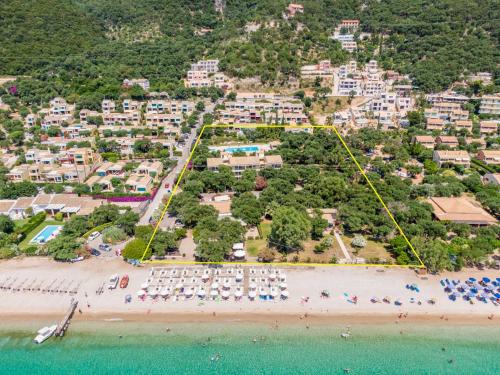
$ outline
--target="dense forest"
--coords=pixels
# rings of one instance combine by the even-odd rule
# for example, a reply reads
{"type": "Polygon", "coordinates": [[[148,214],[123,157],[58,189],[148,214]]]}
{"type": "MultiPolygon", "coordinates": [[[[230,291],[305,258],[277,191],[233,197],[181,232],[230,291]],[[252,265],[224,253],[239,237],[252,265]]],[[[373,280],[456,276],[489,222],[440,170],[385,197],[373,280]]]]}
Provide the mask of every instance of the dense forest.
{"type": "Polygon", "coordinates": [[[57,94],[84,102],[104,95],[119,96],[121,80],[126,77],[148,77],[154,90],[165,90],[173,93],[182,89],[182,78],[192,61],[205,57],[219,57],[223,69],[236,78],[259,77],[265,84],[280,85],[297,74],[301,64],[327,58],[338,64],[350,58],[337,41],[328,38],[342,18],[361,19],[362,31],[371,33],[371,38],[363,43],[364,48],[354,56],[362,63],[376,56],[385,68],[399,70],[412,76],[416,85],[425,91],[444,89],[466,71],[493,71],[498,77],[500,12],[500,2],[493,0],[311,0],[301,1],[306,11],[290,20],[282,19],[288,0],[227,0],[223,14],[216,11],[213,1],[203,0],[177,1],[169,0],[11,0],[0,2],[0,74],[27,76],[18,83],[18,95],[29,102],[39,102],[57,94]],[[244,26],[259,25],[251,31],[244,26]]]}

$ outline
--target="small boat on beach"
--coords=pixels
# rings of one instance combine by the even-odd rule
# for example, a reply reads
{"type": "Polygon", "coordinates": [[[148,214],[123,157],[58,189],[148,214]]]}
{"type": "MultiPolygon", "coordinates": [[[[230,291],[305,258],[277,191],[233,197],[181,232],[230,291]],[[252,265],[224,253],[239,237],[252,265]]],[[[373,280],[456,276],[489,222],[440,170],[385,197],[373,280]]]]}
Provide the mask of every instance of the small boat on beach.
{"type": "Polygon", "coordinates": [[[34,343],[39,344],[43,343],[45,341],[52,336],[55,332],[57,328],[57,325],[54,325],[50,326],[44,327],[39,330],[37,336],[33,339],[34,343]]]}

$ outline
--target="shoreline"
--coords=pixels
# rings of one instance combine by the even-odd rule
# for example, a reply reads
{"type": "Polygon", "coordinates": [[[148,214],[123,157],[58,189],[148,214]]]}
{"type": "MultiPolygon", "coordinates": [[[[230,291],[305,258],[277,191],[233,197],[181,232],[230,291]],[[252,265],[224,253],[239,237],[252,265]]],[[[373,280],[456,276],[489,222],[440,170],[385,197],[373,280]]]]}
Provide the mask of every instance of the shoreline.
{"type": "MultiPolygon", "coordinates": [[[[488,315],[449,314],[445,315],[412,313],[400,318],[398,313],[347,314],[337,313],[306,313],[302,314],[277,312],[260,313],[234,312],[205,312],[163,313],[111,312],[87,313],[81,315],[76,313],[71,323],[100,323],[104,324],[123,323],[132,323],[147,324],[162,323],[181,324],[186,323],[193,324],[200,323],[215,324],[226,323],[245,324],[249,323],[274,325],[278,324],[303,326],[312,325],[318,326],[325,325],[349,324],[366,325],[389,324],[406,324],[452,326],[500,326],[500,318],[488,319],[488,315]]],[[[0,328],[8,324],[21,325],[30,325],[36,322],[60,320],[63,315],[52,313],[43,313],[39,314],[27,313],[18,313],[16,314],[0,314],[0,328]]]]}

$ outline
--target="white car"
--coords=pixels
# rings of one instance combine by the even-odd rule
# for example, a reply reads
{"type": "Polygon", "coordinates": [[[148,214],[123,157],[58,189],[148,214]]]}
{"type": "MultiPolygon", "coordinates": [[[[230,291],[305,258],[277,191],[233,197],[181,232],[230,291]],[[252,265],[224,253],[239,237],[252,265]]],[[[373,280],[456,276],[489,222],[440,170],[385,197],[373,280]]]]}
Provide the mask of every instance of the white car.
{"type": "Polygon", "coordinates": [[[94,232],[93,232],[89,235],[88,240],[91,241],[97,238],[101,235],[101,233],[97,231],[96,231],[94,232]]]}
{"type": "Polygon", "coordinates": [[[115,275],[111,276],[109,280],[108,287],[108,289],[113,290],[111,289],[116,289],[117,286],[119,281],[119,277],[116,273],[115,275]]]}

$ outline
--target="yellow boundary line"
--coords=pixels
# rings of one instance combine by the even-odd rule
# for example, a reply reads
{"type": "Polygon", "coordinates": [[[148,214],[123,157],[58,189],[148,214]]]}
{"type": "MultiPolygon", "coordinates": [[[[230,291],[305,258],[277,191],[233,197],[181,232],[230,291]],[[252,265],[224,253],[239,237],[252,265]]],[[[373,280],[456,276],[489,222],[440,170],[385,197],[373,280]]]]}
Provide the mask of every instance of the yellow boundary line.
{"type": "Polygon", "coordinates": [[[372,183],[355,157],[335,126],[327,125],[281,125],[245,124],[243,125],[204,125],[201,130],[186,162],[181,172],[157,223],[149,241],[141,258],[141,263],[160,264],[171,264],[200,265],[217,264],[222,265],[226,264],[231,265],[261,265],[311,267],[323,266],[353,266],[376,267],[418,268],[426,268],[418,254],[400,226],[395,219],[382,198],[372,183]],[[309,128],[328,129],[333,130],[343,146],[348,153],[389,216],[417,259],[421,263],[416,265],[396,265],[392,264],[388,265],[380,264],[336,264],[314,263],[291,263],[287,262],[271,263],[249,262],[208,262],[186,261],[164,260],[143,260],[150,247],[152,242],[167,211],[172,199],[175,194],[187,168],[191,160],[204,132],[205,128],[227,128],[242,129],[247,128],[251,129],[260,128],[298,128],[302,129],[309,128]]]}

